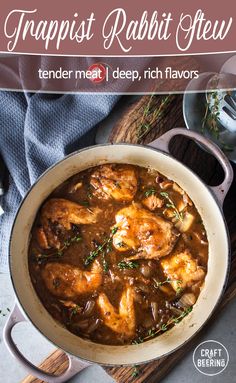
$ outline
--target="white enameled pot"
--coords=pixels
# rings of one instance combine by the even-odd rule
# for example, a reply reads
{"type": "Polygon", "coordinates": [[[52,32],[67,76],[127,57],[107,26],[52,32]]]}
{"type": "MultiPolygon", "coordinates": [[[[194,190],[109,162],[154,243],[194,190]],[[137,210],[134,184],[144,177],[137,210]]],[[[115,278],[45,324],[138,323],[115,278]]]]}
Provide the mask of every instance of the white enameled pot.
{"type": "Polygon", "coordinates": [[[11,235],[9,250],[9,257],[11,276],[17,299],[16,307],[11,314],[4,328],[4,340],[11,353],[34,375],[43,380],[56,383],[65,381],[81,369],[92,363],[115,366],[141,364],[161,357],[174,351],[190,339],[204,324],[211,315],[222,295],[227,279],[230,261],[230,252],[228,234],[222,211],[222,205],[233,178],[233,173],[231,165],[226,157],[217,146],[199,134],[185,129],[177,128],[168,132],[148,146],[125,144],[107,144],[86,148],[70,155],[47,170],[32,187],[24,199],[16,216],[11,235]],[[31,283],[28,266],[28,249],[31,228],[38,210],[42,203],[55,188],[71,176],[85,169],[104,163],[125,163],[154,168],[176,182],[187,192],[199,211],[205,226],[209,243],[209,252],[208,271],[204,286],[192,312],[177,325],[165,333],[158,337],[137,345],[115,346],[100,345],[81,338],[71,333],[54,320],[46,310],[40,301],[31,283]],[[44,336],[68,354],[70,362],[68,369],[64,374],[58,377],[53,377],[36,368],[21,355],[13,341],[11,331],[15,324],[28,319],[44,336]],[[183,135],[191,138],[204,145],[218,160],[222,165],[225,175],[223,183],[216,187],[209,187],[187,167],[172,157],[168,152],[169,141],[176,135],[183,135]]]}

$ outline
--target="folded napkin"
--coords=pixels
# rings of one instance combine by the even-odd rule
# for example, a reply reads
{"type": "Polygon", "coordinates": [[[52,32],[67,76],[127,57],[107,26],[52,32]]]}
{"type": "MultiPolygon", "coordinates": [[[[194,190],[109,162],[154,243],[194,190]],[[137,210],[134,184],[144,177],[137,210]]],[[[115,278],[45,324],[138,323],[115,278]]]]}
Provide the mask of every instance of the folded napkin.
{"type": "Polygon", "coordinates": [[[5,194],[1,197],[1,206],[5,213],[0,216],[0,272],[6,272],[8,268],[8,247],[11,227],[18,207],[28,189],[47,168],[70,153],[83,147],[93,144],[95,131],[91,129],[108,115],[118,99],[119,96],[99,94],[82,94],[74,95],[70,94],[54,95],[36,93],[32,94],[12,92],[0,92],[0,153],[7,169],[8,185],[5,194]]]}

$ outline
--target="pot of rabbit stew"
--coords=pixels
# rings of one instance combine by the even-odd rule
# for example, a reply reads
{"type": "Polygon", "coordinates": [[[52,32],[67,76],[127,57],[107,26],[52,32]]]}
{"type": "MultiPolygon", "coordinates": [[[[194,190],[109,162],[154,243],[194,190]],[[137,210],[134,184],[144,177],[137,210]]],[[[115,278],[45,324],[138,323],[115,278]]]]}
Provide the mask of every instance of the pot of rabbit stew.
{"type": "Polygon", "coordinates": [[[93,342],[108,345],[130,345],[144,342],[162,334],[176,325],[189,314],[197,300],[204,283],[207,272],[208,254],[208,240],[202,220],[193,202],[185,191],[176,183],[155,170],[135,165],[112,163],[89,168],[74,175],[55,189],[43,203],[37,214],[32,230],[28,256],[30,277],[37,294],[46,309],[56,321],[60,323],[75,335],[93,342]]]}

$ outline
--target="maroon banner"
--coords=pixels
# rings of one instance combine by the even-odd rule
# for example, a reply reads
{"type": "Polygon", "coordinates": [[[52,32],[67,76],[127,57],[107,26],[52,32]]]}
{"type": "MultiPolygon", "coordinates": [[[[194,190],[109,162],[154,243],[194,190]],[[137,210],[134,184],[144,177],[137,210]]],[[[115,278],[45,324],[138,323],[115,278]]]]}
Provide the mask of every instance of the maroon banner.
{"type": "Polygon", "coordinates": [[[234,18],[236,7],[236,2],[216,2],[201,0],[195,1],[183,0],[167,2],[163,0],[157,1],[139,1],[91,0],[84,2],[76,0],[71,0],[66,2],[25,0],[18,1],[14,0],[1,0],[0,25],[1,30],[0,47],[0,52],[55,55],[90,56],[112,56],[116,55],[137,56],[151,56],[189,54],[198,53],[231,52],[235,51],[236,22],[234,18]]]}

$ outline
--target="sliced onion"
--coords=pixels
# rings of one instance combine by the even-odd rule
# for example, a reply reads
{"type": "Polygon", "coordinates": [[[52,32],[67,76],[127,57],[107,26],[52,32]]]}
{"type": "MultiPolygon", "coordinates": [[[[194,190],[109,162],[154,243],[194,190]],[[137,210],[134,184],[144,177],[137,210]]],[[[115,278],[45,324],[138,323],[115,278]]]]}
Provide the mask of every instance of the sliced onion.
{"type": "Polygon", "coordinates": [[[173,190],[177,192],[182,195],[184,194],[184,190],[177,184],[174,182],[173,185],[173,190]]]}
{"type": "Polygon", "coordinates": [[[193,204],[191,200],[187,194],[185,192],[183,195],[183,200],[186,205],[192,206],[193,204]]]}
{"type": "Polygon", "coordinates": [[[94,319],[86,331],[88,334],[89,334],[96,330],[99,326],[101,322],[101,320],[100,319],[96,319],[95,321],[94,319]]]}
{"type": "Polygon", "coordinates": [[[89,326],[89,319],[87,319],[79,321],[74,324],[74,327],[78,328],[82,330],[86,330],[89,326]]]}
{"type": "Polygon", "coordinates": [[[170,305],[170,307],[169,307],[173,314],[177,316],[180,316],[182,313],[183,312],[179,309],[170,305]]]}
{"type": "Polygon", "coordinates": [[[161,189],[165,190],[170,187],[172,187],[173,183],[172,181],[166,180],[160,183],[160,185],[161,189]]]}
{"type": "Polygon", "coordinates": [[[158,174],[156,177],[155,181],[157,182],[155,183],[159,183],[158,184],[163,182],[164,181],[163,177],[158,174]]]}
{"type": "Polygon", "coordinates": [[[196,301],[196,296],[192,293],[185,293],[185,295],[184,293],[178,302],[178,306],[183,308],[187,308],[194,305],[196,301]]]}
{"type": "Polygon", "coordinates": [[[51,306],[57,310],[57,311],[61,313],[61,309],[56,303],[52,303],[51,306]]]}
{"type": "Polygon", "coordinates": [[[92,313],[95,307],[95,302],[94,300],[91,300],[87,301],[87,302],[82,314],[84,317],[88,317],[91,316],[92,313]]]}
{"type": "Polygon", "coordinates": [[[187,210],[184,215],[183,221],[179,221],[179,219],[175,225],[181,233],[188,231],[192,225],[195,219],[195,216],[190,213],[187,210]]]}
{"type": "Polygon", "coordinates": [[[83,183],[81,182],[79,182],[75,184],[69,189],[69,193],[74,193],[75,192],[83,186],[83,183]]]}
{"type": "Polygon", "coordinates": [[[197,232],[193,232],[193,234],[202,245],[208,245],[208,242],[205,236],[200,236],[202,235],[197,232]]]}
{"type": "Polygon", "coordinates": [[[142,274],[145,278],[150,278],[152,274],[152,270],[150,266],[146,265],[142,265],[140,268],[140,270],[142,274]]]}
{"type": "Polygon", "coordinates": [[[149,287],[143,284],[139,284],[137,288],[137,292],[139,290],[143,292],[144,293],[148,294],[150,292],[149,287]]]}
{"type": "Polygon", "coordinates": [[[159,317],[158,308],[158,306],[157,302],[151,302],[151,306],[152,314],[154,321],[157,322],[159,317]]]}
{"type": "Polygon", "coordinates": [[[136,291],[134,291],[134,301],[140,304],[144,303],[143,302],[143,298],[142,295],[141,295],[136,291]]]}

